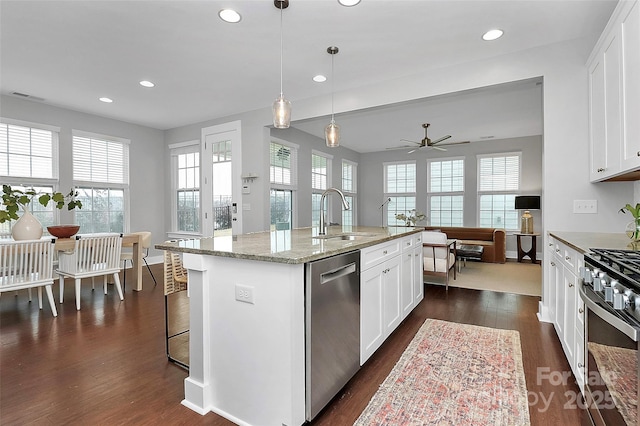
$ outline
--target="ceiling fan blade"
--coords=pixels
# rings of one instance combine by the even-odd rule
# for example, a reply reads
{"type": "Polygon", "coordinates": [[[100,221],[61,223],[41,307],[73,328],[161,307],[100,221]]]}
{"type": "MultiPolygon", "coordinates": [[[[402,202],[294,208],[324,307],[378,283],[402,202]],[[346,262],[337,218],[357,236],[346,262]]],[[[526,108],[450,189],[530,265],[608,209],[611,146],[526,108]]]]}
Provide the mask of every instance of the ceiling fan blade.
{"type": "Polygon", "coordinates": [[[447,151],[446,149],[439,146],[434,146],[436,145],[430,147],[430,148],[441,151],[445,152],[447,151]]]}
{"type": "Polygon", "coordinates": [[[403,146],[391,147],[387,147],[384,149],[389,150],[394,150],[410,148],[414,148],[414,146],[412,145],[401,145],[403,146]]]}
{"type": "Polygon", "coordinates": [[[454,142],[442,144],[441,146],[447,145],[451,145],[466,144],[471,142],[469,141],[460,141],[458,142],[454,142]]]}
{"type": "Polygon", "coordinates": [[[424,145],[420,142],[404,139],[400,139],[401,142],[407,142],[412,143],[418,145],[424,145]]]}
{"type": "Polygon", "coordinates": [[[431,145],[433,145],[441,142],[447,139],[451,138],[451,135],[446,135],[442,137],[433,141],[431,141],[431,145]]]}

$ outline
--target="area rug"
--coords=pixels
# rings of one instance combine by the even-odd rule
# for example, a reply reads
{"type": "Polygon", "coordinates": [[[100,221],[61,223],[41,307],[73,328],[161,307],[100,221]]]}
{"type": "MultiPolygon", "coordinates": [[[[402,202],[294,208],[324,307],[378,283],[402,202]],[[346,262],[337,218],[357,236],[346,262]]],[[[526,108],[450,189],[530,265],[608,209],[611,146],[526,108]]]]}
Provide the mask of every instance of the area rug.
{"type": "Polygon", "coordinates": [[[519,332],[512,330],[505,330],[427,319],[381,386],[355,423],[356,426],[385,425],[471,425],[479,426],[530,425],[526,385],[523,368],[519,332]]]}

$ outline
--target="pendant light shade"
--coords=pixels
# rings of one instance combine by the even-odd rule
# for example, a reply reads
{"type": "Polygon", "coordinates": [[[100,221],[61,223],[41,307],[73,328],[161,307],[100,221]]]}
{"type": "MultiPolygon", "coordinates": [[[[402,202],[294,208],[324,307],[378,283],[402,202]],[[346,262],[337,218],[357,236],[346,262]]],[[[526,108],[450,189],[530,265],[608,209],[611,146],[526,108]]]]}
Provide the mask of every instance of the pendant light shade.
{"type": "Polygon", "coordinates": [[[340,144],[340,127],[335,123],[334,116],[334,83],[333,85],[334,77],[334,57],[339,51],[338,47],[332,46],[327,48],[327,52],[332,55],[332,81],[332,99],[331,104],[332,115],[330,124],[325,128],[325,138],[327,147],[338,147],[340,144]]]}
{"type": "Polygon", "coordinates": [[[291,102],[286,99],[283,94],[283,51],[282,10],[289,6],[289,0],[274,0],[274,6],[280,10],[280,28],[281,32],[280,43],[280,94],[273,104],[273,119],[274,127],[283,129],[290,127],[291,117],[291,102]]]}
{"type": "Polygon", "coordinates": [[[338,147],[340,140],[340,127],[336,124],[334,120],[332,119],[330,124],[326,126],[325,131],[325,135],[326,145],[329,147],[338,147]]]}

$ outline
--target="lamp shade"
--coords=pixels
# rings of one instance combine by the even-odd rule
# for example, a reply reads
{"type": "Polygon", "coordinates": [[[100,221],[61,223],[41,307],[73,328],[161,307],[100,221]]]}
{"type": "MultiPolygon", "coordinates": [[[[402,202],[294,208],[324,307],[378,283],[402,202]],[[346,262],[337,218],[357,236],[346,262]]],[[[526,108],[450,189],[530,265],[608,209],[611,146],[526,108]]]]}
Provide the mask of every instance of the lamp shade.
{"type": "Polygon", "coordinates": [[[515,196],[515,210],[536,210],[540,209],[540,196],[515,196]]]}

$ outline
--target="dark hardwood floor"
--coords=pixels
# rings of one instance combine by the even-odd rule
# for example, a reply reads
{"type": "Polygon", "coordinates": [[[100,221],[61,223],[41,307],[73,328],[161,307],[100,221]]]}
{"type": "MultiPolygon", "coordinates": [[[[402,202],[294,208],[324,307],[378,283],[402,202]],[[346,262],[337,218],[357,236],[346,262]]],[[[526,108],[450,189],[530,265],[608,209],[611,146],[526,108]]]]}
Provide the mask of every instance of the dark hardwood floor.
{"type": "MultiPolygon", "coordinates": [[[[155,286],[145,268],[143,292],[134,292],[127,287],[124,303],[119,301],[112,285],[106,298],[99,289],[92,292],[90,284],[83,284],[81,311],[76,311],[72,284],[65,286],[65,304],[58,305],[59,317],[53,318],[45,297],[44,309],[40,311],[35,300],[29,304],[26,291],[2,294],[0,302],[0,425],[32,424],[50,425],[71,424],[190,424],[231,425],[228,421],[212,413],[201,416],[179,404],[183,397],[183,380],[188,376],[185,370],[167,361],[165,351],[164,300],[162,283],[155,286]]],[[[571,376],[565,382],[557,379],[561,373],[570,371],[552,325],[538,322],[536,315],[538,302],[536,297],[453,288],[427,285],[424,300],[409,316],[313,423],[317,425],[352,425],[427,317],[485,326],[518,330],[520,334],[532,425],[571,425],[586,424],[586,416],[581,410],[569,407],[578,390],[571,376]]],[[[162,265],[152,265],[155,276],[162,279],[162,265]]]]}

